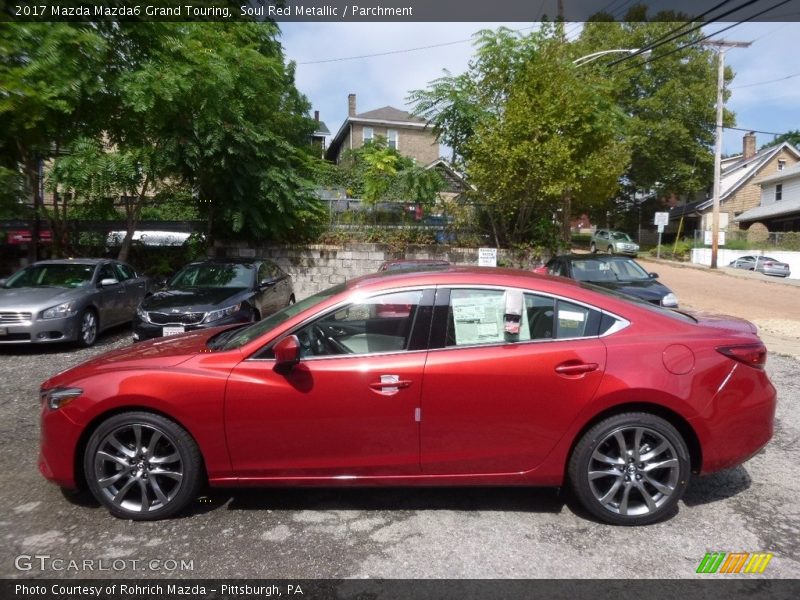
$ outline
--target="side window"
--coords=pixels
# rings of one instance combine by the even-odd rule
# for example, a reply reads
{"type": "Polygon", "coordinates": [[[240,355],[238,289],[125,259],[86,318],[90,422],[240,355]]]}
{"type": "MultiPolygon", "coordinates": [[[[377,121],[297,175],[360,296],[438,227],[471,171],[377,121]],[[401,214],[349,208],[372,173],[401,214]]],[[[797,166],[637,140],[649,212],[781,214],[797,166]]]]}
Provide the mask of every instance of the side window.
{"type": "Polygon", "coordinates": [[[115,263],[114,265],[117,276],[116,277],[120,282],[135,278],[135,274],[132,269],[128,266],[120,263],[115,263]]]}
{"type": "MultiPolygon", "coordinates": [[[[367,299],[362,302],[352,304],[318,319],[295,332],[301,344],[301,357],[344,355],[351,354],[358,355],[393,352],[417,349],[411,338],[423,296],[423,290],[391,293],[367,299]]],[[[431,297],[434,290],[430,290],[431,297]]]]}
{"type": "Polygon", "coordinates": [[[508,334],[505,327],[506,293],[502,290],[458,289],[452,289],[450,295],[450,302],[445,342],[446,347],[504,343],[530,340],[530,330],[527,313],[524,309],[520,319],[519,334],[508,334]]]}
{"type": "Polygon", "coordinates": [[[548,266],[548,274],[556,276],[565,276],[563,265],[560,261],[551,261],[548,266]]]}
{"type": "Polygon", "coordinates": [[[552,298],[525,293],[524,297],[525,303],[525,310],[529,328],[530,336],[531,340],[551,339],[554,337],[555,325],[555,300],[552,298]]]}
{"type": "Polygon", "coordinates": [[[267,263],[263,263],[258,267],[257,279],[257,283],[259,284],[266,279],[268,279],[271,275],[269,268],[267,263]]]}
{"type": "Polygon", "coordinates": [[[118,274],[111,264],[103,264],[100,268],[97,281],[99,282],[105,279],[115,279],[119,280],[118,274]]]}
{"type": "Polygon", "coordinates": [[[599,335],[600,325],[602,313],[596,310],[588,308],[584,306],[561,300],[558,300],[556,314],[556,338],[560,339],[582,337],[591,337],[599,335]]]}

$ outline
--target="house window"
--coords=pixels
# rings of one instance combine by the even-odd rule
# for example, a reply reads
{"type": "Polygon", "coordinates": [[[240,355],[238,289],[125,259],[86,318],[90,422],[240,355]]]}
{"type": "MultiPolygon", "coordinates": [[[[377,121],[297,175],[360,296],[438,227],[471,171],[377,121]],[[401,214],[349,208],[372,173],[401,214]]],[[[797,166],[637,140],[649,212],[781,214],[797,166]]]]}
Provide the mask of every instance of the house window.
{"type": "Polygon", "coordinates": [[[373,127],[363,127],[363,143],[373,142],[374,137],[373,127]]]}
{"type": "Polygon", "coordinates": [[[786,161],[782,159],[779,159],[778,162],[778,171],[783,171],[785,167],[786,163],[786,161]]]}
{"type": "Polygon", "coordinates": [[[387,140],[389,148],[393,149],[398,150],[398,139],[399,141],[398,131],[394,129],[388,129],[387,134],[387,140]]]}
{"type": "Polygon", "coordinates": [[[782,184],[776,184],[775,191],[775,201],[780,201],[782,198],[782,184]]]}

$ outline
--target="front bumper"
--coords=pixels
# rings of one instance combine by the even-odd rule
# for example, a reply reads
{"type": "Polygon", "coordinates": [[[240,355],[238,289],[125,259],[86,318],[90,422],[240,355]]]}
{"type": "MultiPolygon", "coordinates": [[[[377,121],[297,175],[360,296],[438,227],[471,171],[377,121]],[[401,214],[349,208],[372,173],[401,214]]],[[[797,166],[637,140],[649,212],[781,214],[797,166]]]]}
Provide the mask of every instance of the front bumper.
{"type": "MultiPolygon", "coordinates": [[[[159,325],[143,321],[137,314],[134,318],[133,323],[133,341],[136,342],[165,337],[164,329],[180,326],[177,324],[159,325]]],[[[232,315],[207,323],[202,323],[187,325],[182,325],[184,332],[188,332],[236,324],[244,324],[250,322],[250,315],[240,311],[232,315]]]]}
{"type": "Polygon", "coordinates": [[[80,322],[79,315],[77,314],[69,317],[43,320],[35,317],[28,321],[12,324],[0,324],[0,344],[41,343],[53,343],[77,340],[80,329],[80,322]]]}
{"type": "Polygon", "coordinates": [[[41,429],[40,434],[40,446],[38,460],[38,467],[41,474],[50,481],[62,487],[74,489],[79,485],[76,475],[76,452],[82,428],[67,417],[64,409],[52,410],[42,401],[40,420],[41,429]]]}

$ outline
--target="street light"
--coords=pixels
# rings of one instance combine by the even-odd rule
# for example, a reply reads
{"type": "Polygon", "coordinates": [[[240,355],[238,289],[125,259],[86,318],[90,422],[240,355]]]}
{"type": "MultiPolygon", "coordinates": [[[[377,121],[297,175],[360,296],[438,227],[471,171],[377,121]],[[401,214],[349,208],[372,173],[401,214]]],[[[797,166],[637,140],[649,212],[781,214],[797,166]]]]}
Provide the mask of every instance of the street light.
{"type": "Polygon", "coordinates": [[[635,48],[631,49],[613,49],[595,52],[576,59],[572,62],[577,66],[581,66],[593,61],[602,56],[615,53],[627,53],[631,55],[639,53],[643,56],[648,56],[651,52],[651,50],[647,50],[643,51],[639,48],[635,48]]]}

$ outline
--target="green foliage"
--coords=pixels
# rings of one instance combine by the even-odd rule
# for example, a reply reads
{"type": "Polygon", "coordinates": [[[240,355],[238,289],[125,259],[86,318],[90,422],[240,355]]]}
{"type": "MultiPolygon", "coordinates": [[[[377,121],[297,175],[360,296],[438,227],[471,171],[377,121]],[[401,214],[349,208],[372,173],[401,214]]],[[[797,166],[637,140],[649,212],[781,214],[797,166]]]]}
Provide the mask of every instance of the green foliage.
{"type": "Polygon", "coordinates": [[[796,148],[800,149],[800,130],[791,130],[783,134],[775,137],[772,141],[762,145],[761,149],[776,146],[782,144],[783,142],[787,142],[796,148]]]}
{"type": "Polygon", "coordinates": [[[657,246],[649,250],[649,255],[653,257],[660,255],[661,258],[674,260],[684,262],[690,260],[693,247],[693,242],[688,239],[684,239],[675,244],[668,244],[660,246],[660,254],[657,246]]]}

